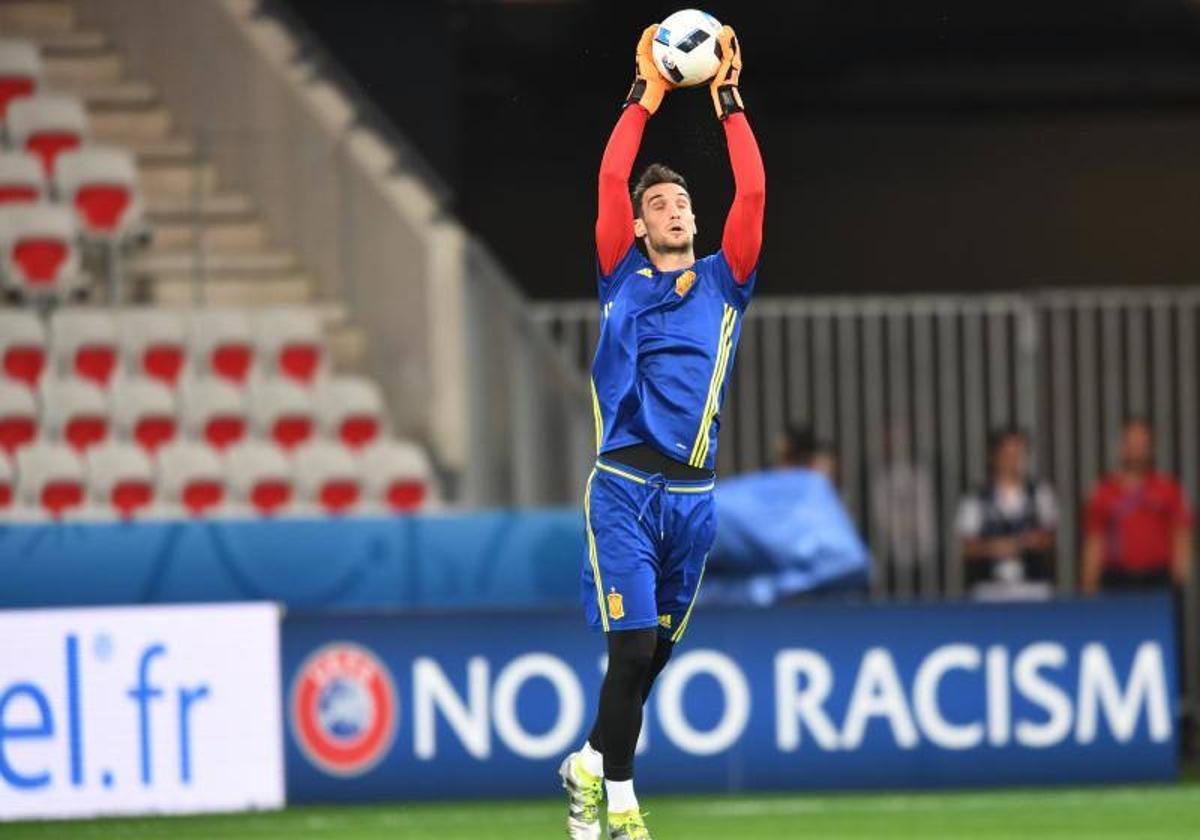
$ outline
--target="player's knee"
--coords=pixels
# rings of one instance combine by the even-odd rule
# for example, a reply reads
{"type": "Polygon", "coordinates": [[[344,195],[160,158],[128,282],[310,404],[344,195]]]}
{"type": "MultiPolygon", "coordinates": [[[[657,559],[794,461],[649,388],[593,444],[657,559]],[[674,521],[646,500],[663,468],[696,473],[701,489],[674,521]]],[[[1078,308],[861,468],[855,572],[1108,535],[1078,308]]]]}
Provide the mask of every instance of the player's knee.
{"type": "Polygon", "coordinates": [[[657,644],[657,633],[652,629],[648,630],[621,631],[610,633],[609,648],[609,671],[634,678],[642,678],[649,673],[653,666],[657,644]]]}

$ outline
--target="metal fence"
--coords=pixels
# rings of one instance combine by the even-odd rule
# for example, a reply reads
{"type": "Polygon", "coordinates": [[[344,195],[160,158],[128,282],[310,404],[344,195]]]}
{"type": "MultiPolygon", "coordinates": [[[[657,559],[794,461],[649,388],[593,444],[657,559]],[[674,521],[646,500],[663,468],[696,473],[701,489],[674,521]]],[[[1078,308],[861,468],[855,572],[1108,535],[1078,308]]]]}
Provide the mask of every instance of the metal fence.
{"type": "MultiPolygon", "coordinates": [[[[1192,500],[1198,497],[1200,475],[1197,323],[1200,289],[1141,289],[1092,291],[1051,291],[1028,295],[931,296],[756,299],[747,314],[733,374],[722,412],[718,472],[727,475],[770,465],[774,443],[789,424],[807,425],[837,449],[839,491],[870,545],[875,562],[874,594],[879,597],[932,597],[962,593],[963,571],[955,534],[956,511],[962,492],[985,479],[987,434],[994,427],[1017,424],[1030,435],[1033,473],[1054,485],[1060,507],[1056,585],[1065,594],[1077,589],[1082,509],[1094,481],[1115,464],[1120,425],[1129,416],[1146,417],[1155,429],[1158,467],[1180,477],[1192,500]]],[[[539,305],[535,314],[566,357],[583,372],[588,369],[599,329],[596,303],[589,301],[539,305]]],[[[1187,594],[1187,639],[1196,653],[1196,585],[1187,594]]],[[[1197,655],[1187,656],[1190,684],[1196,686],[1197,655]]]]}

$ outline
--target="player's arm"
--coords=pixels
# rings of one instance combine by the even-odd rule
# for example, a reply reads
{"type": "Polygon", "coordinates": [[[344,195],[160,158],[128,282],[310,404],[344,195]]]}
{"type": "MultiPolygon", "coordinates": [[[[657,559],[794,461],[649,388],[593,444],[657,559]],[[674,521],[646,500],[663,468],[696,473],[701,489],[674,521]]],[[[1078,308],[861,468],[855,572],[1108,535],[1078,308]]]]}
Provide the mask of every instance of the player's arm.
{"type": "Polygon", "coordinates": [[[738,284],[746,283],[757,264],[761,249],[765,199],[765,170],[757,143],[746,117],[738,86],[742,62],[739,43],[731,27],[725,25],[718,36],[723,61],[709,86],[717,116],[722,121],[735,183],[735,196],[726,220],[722,241],[722,250],[738,284]]]}
{"type": "Polygon", "coordinates": [[[596,226],[596,246],[601,274],[610,274],[634,241],[633,212],[629,191],[629,179],[648,118],[656,111],[666,91],[674,87],[662,77],[653,61],[651,47],[657,28],[656,24],[646,28],[639,41],[636,53],[634,81],[627,96],[624,110],[608,141],[602,159],[599,176],[599,196],[596,226]]]}

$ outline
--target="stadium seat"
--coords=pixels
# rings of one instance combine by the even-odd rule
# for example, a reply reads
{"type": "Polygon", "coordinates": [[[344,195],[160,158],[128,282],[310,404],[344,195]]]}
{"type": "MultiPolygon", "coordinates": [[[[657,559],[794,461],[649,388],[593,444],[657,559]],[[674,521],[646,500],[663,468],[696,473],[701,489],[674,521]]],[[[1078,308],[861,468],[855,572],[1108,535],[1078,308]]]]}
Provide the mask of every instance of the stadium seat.
{"type": "Polygon", "coordinates": [[[430,502],[433,475],[429,460],[421,447],[409,442],[390,440],[380,440],[359,451],[359,460],[367,501],[372,507],[397,512],[420,510],[430,502]]]}
{"type": "Polygon", "coordinates": [[[320,321],[315,310],[297,307],[279,307],[263,310],[254,321],[255,337],[260,361],[266,374],[291,379],[306,385],[312,385],[324,371],[326,355],[320,321]]]}
{"type": "Polygon", "coordinates": [[[180,415],[185,434],[195,440],[204,442],[217,451],[222,451],[244,440],[247,432],[246,412],[243,394],[237,387],[222,379],[187,379],[180,386],[180,415]]]}
{"type": "Polygon", "coordinates": [[[111,433],[108,405],[105,393],[94,382],[78,379],[52,379],[43,382],[41,389],[43,427],[51,440],[65,443],[81,453],[91,447],[109,439],[111,433]]]}
{"type": "Polygon", "coordinates": [[[81,273],[76,223],[70,210],[62,206],[45,203],[0,205],[0,266],[6,286],[22,296],[63,298],[80,286],[85,278],[81,273]]]}
{"type": "Polygon", "coordinates": [[[0,450],[0,515],[13,508],[15,491],[15,472],[11,461],[6,453],[0,450]]]}
{"type": "Polygon", "coordinates": [[[239,444],[228,449],[225,454],[226,469],[231,497],[234,501],[260,515],[269,516],[282,512],[290,507],[294,499],[292,467],[286,455],[273,443],[251,440],[239,444]]]}
{"type": "Polygon", "coordinates": [[[228,380],[240,386],[246,385],[253,370],[255,361],[254,342],[250,322],[245,313],[239,310],[217,309],[203,309],[194,311],[189,320],[188,339],[192,360],[198,375],[210,375],[228,380]]]}
{"type": "Polygon", "coordinates": [[[108,239],[118,238],[139,229],[143,221],[142,203],[138,186],[136,165],[132,154],[126,150],[109,147],[87,146],[60,154],[55,167],[56,193],[61,201],[74,208],[81,229],[86,236],[108,239]]]}
{"type": "Polygon", "coordinates": [[[174,389],[186,371],[187,354],[184,319],[180,312],[152,307],[140,307],[123,310],[117,316],[117,326],[125,370],[132,375],[141,376],[161,382],[174,389]]]}
{"type": "Polygon", "coordinates": [[[132,444],[121,442],[111,442],[89,449],[85,457],[86,474],[90,498],[94,505],[110,508],[121,518],[128,519],[145,512],[153,506],[155,498],[154,470],[150,459],[145,452],[132,444]]]}
{"type": "Polygon", "coordinates": [[[5,379],[0,379],[0,449],[11,455],[19,449],[36,441],[39,433],[37,405],[33,392],[22,385],[5,379]]]}
{"type": "Polygon", "coordinates": [[[65,308],[55,311],[50,322],[51,349],[55,370],[60,377],[77,377],[91,381],[106,388],[115,374],[119,357],[116,317],[111,310],[95,308],[65,308]]]}
{"type": "Polygon", "coordinates": [[[309,391],[289,379],[268,379],[255,382],[249,392],[249,412],[255,434],[265,439],[273,440],[277,445],[289,451],[307,442],[314,435],[314,425],[312,397],[309,391]]]}
{"type": "Polygon", "coordinates": [[[203,444],[187,441],[179,441],[159,449],[156,457],[159,499],[179,507],[188,516],[202,516],[219,512],[225,507],[227,488],[221,461],[213,451],[203,444]]]}
{"type": "Polygon", "coordinates": [[[134,443],[150,454],[176,439],[178,431],[177,413],[174,397],[170,389],[160,382],[147,379],[123,379],[115,381],[110,394],[114,432],[124,440],[134,443]]]}
{"type": "Polygon", "coordinates": [[[331,514],[342,514],[352,511],[362,500],[362,480],[359,466],[349,450],[337,443],[318,440],[301,447],[295,452],[293,463],[299,500],[307,505],[331,514]]]}
{"type": "Polygon", "coordinates": [[[57,159],[63,152],[83,146],[88,136],[86,113],[80,100],[74,96],[41,94],[18,99],[10,104],[6,117],[7,129],[11,147],[32,153],[38,157],[47,176],[53,175],[57,159]]]}
{"type": "Polygon", "coordinates": [[[38,159],[24,152],[0,152],[0,205],[37,203],[46,200],[46,194],[44,176],[38,159]]]}
{"type": "Polygon", "coordinates": [[[360,377],[339,377],[329,378],[318,386],[314,402],[320,431],[324,436],[338,440],[352,449],[359,449],[377,440],[386,433],[383,399],[379,386],[371,380],[360,377]]]}
{"type": "Polygon", "coordinates": [[[39,50],[35,44],[29,41],[14,39],[0,39],[0,124],[5,120],[11,103],[20,98],[33,96],[37,91],[41,83],[43,69],[39,50]]]}
{"type": "Polygon", "coordinates": [[[33,311],[14,309],[0,311],[0,370],[3,378],[20,383],[35,389],[45,368],[46,348],[45,331],[41,320],[33,311]]]}
{"type": "Polygon", "coordinates": [[[81,508],[85,502],[84,470],[81,460],[71,448],[61,443],[41,442],[23,449],[17,454],[18,499],[25,506],[43,511],[56,520],[71,511],[81,508]]]}

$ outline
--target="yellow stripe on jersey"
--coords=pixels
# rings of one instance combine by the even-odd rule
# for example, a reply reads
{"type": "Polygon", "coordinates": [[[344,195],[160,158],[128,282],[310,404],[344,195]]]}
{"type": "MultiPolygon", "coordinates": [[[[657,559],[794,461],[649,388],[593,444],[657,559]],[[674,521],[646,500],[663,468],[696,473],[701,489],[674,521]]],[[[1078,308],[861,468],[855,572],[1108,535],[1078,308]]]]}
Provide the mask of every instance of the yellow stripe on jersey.
{"type": "Polygon", "coordinates": [[[608,633],[609,625],[598,559],[598,552],[590,520],[590,500],[592,484],[595,474],[595,469],[590,475],[586,486],[584,503],[585,513],[585,523],[588,542],[589,561],[592,568],[600,617],[603,631],[608,633]]]}
{"type": "Polygon", "coordinates": [[[688,625],[702,583],[708,555],[706,553],[702,566],[699,578],[697,584],[688,608],[678,627],[671,637],[673,643],[678,642],[682,637],[688,625]]]}
{"type": "Polygon", "coordinates": [[[590,379],[591,392],[595,431],[596,449],[598,455],[602,446],[603,434],[603,420],[594,379],[590,379]]]}
{"type": "Polygon", "coordinates": [[[736,309],[726,303],[717,345],[717,353],[706,400],[700,423],[689,460],[689,465],[700,468],[706,459],[709,446],[708,440],[710,427],[717,410],[718,397],[724,377],[727,359],[732,347],[732,336],[737,317],[736,309]]]}

